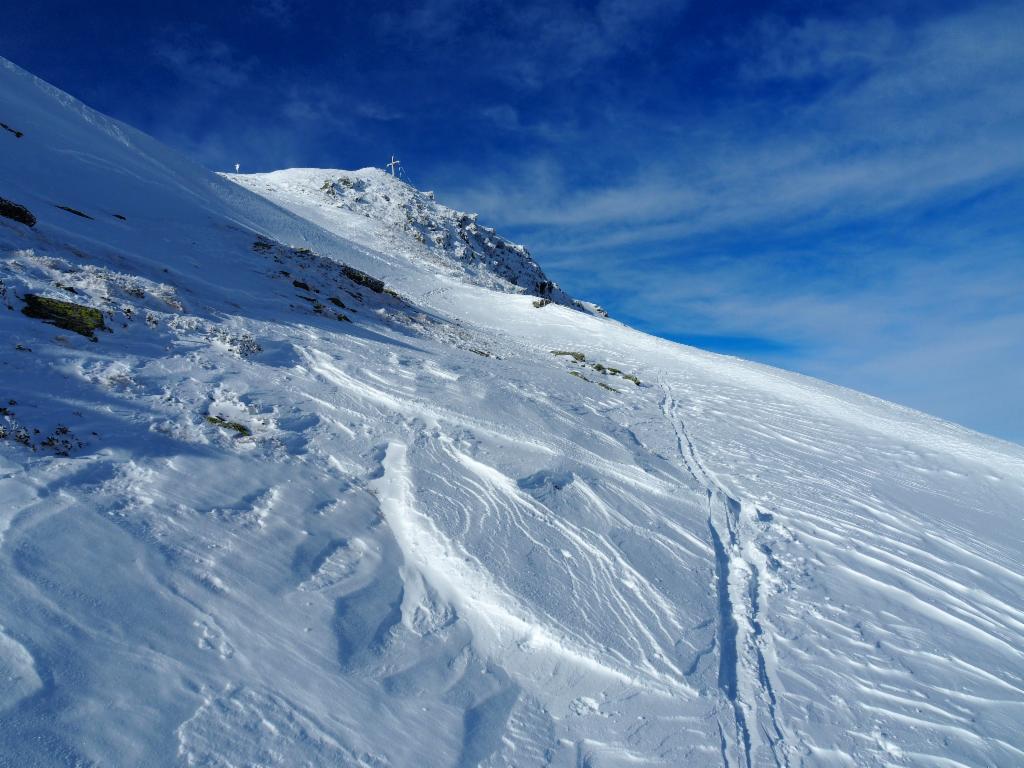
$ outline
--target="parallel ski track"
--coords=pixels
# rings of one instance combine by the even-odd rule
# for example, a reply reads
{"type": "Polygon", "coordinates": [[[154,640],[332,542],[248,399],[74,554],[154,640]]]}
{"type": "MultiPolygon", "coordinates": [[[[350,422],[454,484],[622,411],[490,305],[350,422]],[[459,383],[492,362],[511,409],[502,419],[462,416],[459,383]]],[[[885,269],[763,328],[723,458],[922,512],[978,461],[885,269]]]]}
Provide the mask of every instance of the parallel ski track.
{"type": "Polygon", "coordinates": [[[719,722],[723,743],[722,756],[726,768],[739,765],[751,768],[755,755],[765,752],[777,766],[788,768],[789,763],[778,715],[778,706],[762,647],[770,641],[760,617],[759,566],[744,554],[744,549],[751,544],[743,539],[743,520],[750,506],[735,498],[718,477],[701,460],[678,412],[678,405],[668,385],[663,385],[665,394],[661,402],[661,409],[675,433],[679,456],[684,468],[706,490],[709,533],[714,551],[715,586],[718,597],[717,638],[719,662],[718,687],[732,715],[732,724],[719,722]],[[729,749],[728,731],[733,731],[732,750],[729,749]]]}

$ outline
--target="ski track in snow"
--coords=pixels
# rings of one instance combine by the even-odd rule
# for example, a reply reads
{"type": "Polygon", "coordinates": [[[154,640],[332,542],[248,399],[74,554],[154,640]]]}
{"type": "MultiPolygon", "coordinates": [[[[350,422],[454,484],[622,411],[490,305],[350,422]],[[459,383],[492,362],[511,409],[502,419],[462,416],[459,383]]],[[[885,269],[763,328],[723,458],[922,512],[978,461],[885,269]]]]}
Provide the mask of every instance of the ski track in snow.
{"type": "Polygon", "coordinates": [[[1024,519],[1024,450],[888,403],[799,376],[643,336],[548,287],[556,303],[539,307],[522,290],[547,280],[523,248],[378,171],[297,170],[219,178],[0,60],[0,116],[25,134],[0,136],[0,196],[26,206],[39,219],[33,228],[0,216],[0,429],[0,766],[477,766],[909,766],[1024,765],[1024,519]],[[29,293],[96,308],[104,320],[94,340],[21,313],[29,293]]]}
{"type": "Polygon", "coordinates": [[[762,563],[750,555],[757,547],[746,539],[751,533],[748,508],[728,493],[712,472],[703,465],[679,415],[670,391],[668,387],[660,407],[672,425],[683,467],[706,488],[709,533],[714,547],[715,585],[718,602],[718,686],[733,710],[720,725],[725,759],[731,765],[759,765],[769,756],[775,766],[789,766],[789,745],[785,744],[777,712],[778,708],[764,649],[771,644],[771,637],[766,635],[759,616],[761,597],[759,591],[762,563]]]}

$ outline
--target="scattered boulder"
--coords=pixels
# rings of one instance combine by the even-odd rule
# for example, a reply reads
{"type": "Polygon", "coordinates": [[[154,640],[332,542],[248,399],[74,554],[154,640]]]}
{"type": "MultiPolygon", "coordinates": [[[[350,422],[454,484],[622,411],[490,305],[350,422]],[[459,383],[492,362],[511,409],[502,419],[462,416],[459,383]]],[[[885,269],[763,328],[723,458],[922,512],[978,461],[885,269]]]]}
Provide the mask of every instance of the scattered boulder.
{"type": "Polygon", "coordinates": [[[26,207],[4,198],[0,197],[0,215],[26,225],[30,227],[34,227],[36,223],[36,218],[26,207]]]}
{"type": "Polygon", "coordinates": [[[384,282],[348,265],[342,265],[341,270],[344,275],[357,284],[367,288],[376,293],[383,293],[385,289],[385,284],[384,282]]]}
{"type": "Polygon", "coordinates": [[[237,422],[232,422],[216,416],[208,415],[204,419],[209,423],[227,430],[233,431],[243,437],[251,436],[251,431],[245,426],[237,422]]]}
{"type": "Polygon", "coordinates": [[[95,334],[96,329],[107,330],[101,312],[93,308],[73,303],[27,293],[24,297],[26,305],[22,310],[23,314],[84,336],[93,341],[97,340],[95,334]]]}

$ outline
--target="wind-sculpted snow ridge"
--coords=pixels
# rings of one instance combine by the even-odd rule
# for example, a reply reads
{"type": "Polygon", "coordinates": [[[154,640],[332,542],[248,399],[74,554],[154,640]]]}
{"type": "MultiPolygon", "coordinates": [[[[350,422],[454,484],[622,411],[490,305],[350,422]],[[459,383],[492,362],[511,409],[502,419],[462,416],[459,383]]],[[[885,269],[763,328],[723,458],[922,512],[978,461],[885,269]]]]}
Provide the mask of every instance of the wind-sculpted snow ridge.
{"type": "Polygon", "coordinates": [[[335,206],[320,185],[373,175],[300,171],[258,177],[219,178],[0,60],[0,151],[0,259],[0,765],[293,766],[1006,766],[1024,764],[1024,449],[822,382],[658,340],[606,319],[483,284],[454,262],[445,269],[404,224],[335,206]]]}
{"type": "Polygon", "coordinates": [[[505,292],[526,293],[544,300],[599,314],[604,312],[594,305],[575,300],[547,277],[525,247],[502,238],[491,228],[478,224],[478,214],[457,211],[437,203],[432,192],[420,192],[403,181],[379,169],[367,168],[355,172],[323,169],[293,169],[263,174],[223,174],[229,179],[259,194],[268,196],[289,209],[298,210],[311,219],[329,221],[335,229],[342,220],[359,231],[367,230],[367,218],[375,224],[380,235],[388,241],[388,250],[408,253],[411,258],[421,258],[474,284],[505,292]]]}

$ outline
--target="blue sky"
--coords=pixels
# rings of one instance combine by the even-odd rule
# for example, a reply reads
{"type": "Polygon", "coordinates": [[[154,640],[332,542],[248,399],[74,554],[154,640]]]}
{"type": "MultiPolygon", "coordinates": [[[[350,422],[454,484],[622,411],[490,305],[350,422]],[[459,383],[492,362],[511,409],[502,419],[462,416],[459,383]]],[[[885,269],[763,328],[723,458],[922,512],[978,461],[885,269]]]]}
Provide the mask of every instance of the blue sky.
{"type": "Polygon", "coordinates": [[[627,0],[523,2],[432,0],[416,3],[314,3],[303,0],[91,4],[39,0],[5,10],[0,53],[101,110],[147,131],[215,169],[269,170],[289,166],[356,167],[381,164],[394,151],[418,187],[435,189],[443,202],[471,210],[529,246],[546,270],[573,294],[595,300],[617,317],[659,335],[797,370],[909,405],[1005,438],[1024,442],[1024,7],[1010,3],[740,3],[627,0]]]}

